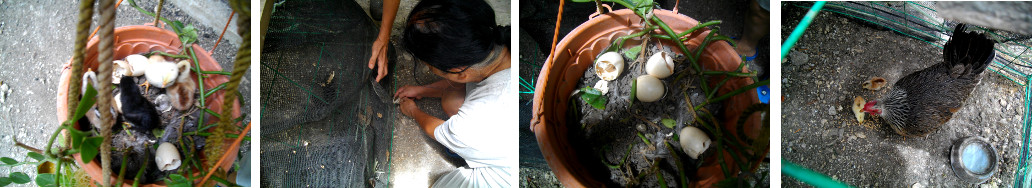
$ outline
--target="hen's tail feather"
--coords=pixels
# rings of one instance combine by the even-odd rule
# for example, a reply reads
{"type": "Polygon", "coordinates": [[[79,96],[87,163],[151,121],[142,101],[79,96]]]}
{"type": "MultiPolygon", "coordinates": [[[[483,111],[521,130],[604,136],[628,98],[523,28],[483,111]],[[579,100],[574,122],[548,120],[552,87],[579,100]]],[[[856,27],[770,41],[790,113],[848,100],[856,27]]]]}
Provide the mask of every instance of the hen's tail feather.
{"type": "Polygon", "coordinates": [[[984,34],[972,32],[964,32],[965,24],[959,24],[954,30],[952,38],[945,44],[943,53],[945,61],[952,67],[956,65],[963,65],[966,70],[964,74],[974,76],[979,74],[984,71],[995,56],[994,46],[995,42],[991,40],[984,34]]]}

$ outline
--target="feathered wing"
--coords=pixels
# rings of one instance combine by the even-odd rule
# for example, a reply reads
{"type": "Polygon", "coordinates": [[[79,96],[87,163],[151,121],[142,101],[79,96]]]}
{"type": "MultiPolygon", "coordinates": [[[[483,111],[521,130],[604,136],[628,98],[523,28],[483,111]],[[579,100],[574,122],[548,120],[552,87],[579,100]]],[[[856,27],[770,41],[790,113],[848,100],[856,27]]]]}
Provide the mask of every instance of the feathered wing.
{"type": "Polygon", "coordinates": [[[962,76],[976,76],[983,72],[995,56],[994,46],[995,42],[991,40],[984,34],[972,32],[964,32],[965,24],[959,24],[955,29],[951,38],[944,46],[943,52],[944,62],[951,66],[950,74],[955,77],[962,76]]]}

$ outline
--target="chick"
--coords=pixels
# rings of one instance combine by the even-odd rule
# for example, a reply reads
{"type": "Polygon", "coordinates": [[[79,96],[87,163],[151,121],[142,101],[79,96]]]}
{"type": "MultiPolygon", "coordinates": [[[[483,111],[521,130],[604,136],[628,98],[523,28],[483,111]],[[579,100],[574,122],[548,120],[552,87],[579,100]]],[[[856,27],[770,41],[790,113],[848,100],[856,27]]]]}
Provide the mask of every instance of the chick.
{"type": "Polygon", "coordinates": [[[120,96],[121,110],[125,119],[134,125],[134,129],[143,132],[147,132],[156,127],[160,126],[160,116],[154,106],[154,105],[141,94],[138,87],[134,83],[131,77],[123,77],[119,86],[121,91],[120,96]]]}
{"type": "Polygon", "coordinates": [[[180,72],[178,76],[175,84],[167,88],[167,94],[171,97],[171,101],[174,108],[181,111],[186,110],[192,107],[194,99],[194,94],[197,88],[196,82],[190,76],[190,71],[191,67],[188,61],[179,61],[178,65],[186,65],[184,66],[180,66],[180,72]]]}
{"type": "Polygon", "coordinates": [[[159,55],[152,55],[149,60],[150,60],[150,64],[147,65],[144,76],[147,78],[148,84],[157,87],[161,88],[165,88],[170,86],[175,83],[177,77],[181,66],[165,60],[163,56],[159,55]]]}
{"type": "MultiPolygon", "coordinates": [[[[93,69],[88,69],[81,79],[82,81],[81,93],[84,94],[87,90],[87,84],[91,84],[95,87],[99,84],[96,77],[96,73],[91,70],[93,69]]],[[[99,112],[95,104],[91,106],[84,116],[89,122],[92,125],[96,128],[99,128],[101,124],[99,112]]],[[[113,116],[117,116],[119,112],[114,109],[110,109],[113,116]]],[[[117,98],[114,99],[117,100],[117,98]]]]}

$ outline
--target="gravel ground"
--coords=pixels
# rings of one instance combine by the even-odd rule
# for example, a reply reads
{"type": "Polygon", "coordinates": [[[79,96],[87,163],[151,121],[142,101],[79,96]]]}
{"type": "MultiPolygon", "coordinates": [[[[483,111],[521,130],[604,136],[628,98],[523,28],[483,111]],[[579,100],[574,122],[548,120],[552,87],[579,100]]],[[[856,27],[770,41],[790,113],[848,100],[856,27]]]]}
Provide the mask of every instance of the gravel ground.
{"type": "MultiPolygon", "coordinates": [[[[0,63],[0,81],[11,90],[3,91],[0,103],[0,157],[9,157],[24,161],[27,151],[15,146],[12,138],[16,137],[21,141],[33,146],[42,147],[51,133],[59,124],[56,119],[56,105],[57,87],[61,70],[71,57],[74,41],[75,23],[78,17],[78,2],[68,1],[55,2],[19,1],[0,0],[0,63]]],[[[206,49],[212,49],[222,28],[209,28],[195,20],[178,8],[171,4],[165,4],[162,16],[194,25],[198,28],[199,44],[206,49]]],[[[142,14],[124,3],[118,9],[115,26],[140,25],[154,20],[150,17],[142,14]]],[[[215,51],[213,56],[225,70],[232,67],[232,59],[239,45],[223,41],[215,51]]],[[[5,176],[13,172],[23,172],[34,174],[35,166],[23,165],[24,166],[0,168],[0,175],[5,176]]],[[[240,88],[244,101],[250,101],[250,85],[249,76],[245,76],[240,88]]],[[[139,1],[139,6],[150,7],[156,5],[157,1],[139,1]]],[[[241,147],[243,152],[249,150],[249,142],[245,141],[241,147]]],[[[95,15],[92,27],[96,27],[99,16],[95,15]]],[[[248,104],[241,109],[250,109],[248,104]]],[[[22,186],[30,186],[35,185],[30,183],[22,186]]]]}
{"type": "MultiPolygon", "coordinates": [[[[981,76],[981,80],[960,110],[940,129],[924,137],[906,138],[900,136],[869,115],[862,124],[857,122],[851,111],[852,98],[859,96],[869,100],[885,95],[887,90],[872,91],[860,88],[862,82],[875,76],[884,77],[890,87],[901,77],[942,61],[942,50],[930,44],[833,13],[821,12],[791,52],[787,61],[783,63],[782,84],[784,90],[782,124],[782,155],[784,159],[852,185],[862,187],[907,187],[920,185],[931,187],[967,187],[976,186],[959,180],[949,167],[949,149],[954,142],[969,136],[979,136],[988,140],[1001,156],[1001,165],[994,176],[982,185],[990,187],[1010,187],[1013,180],[1020,145],[1021,115],[1026,111],[1022,106],[1022,89],[1015,83],[991,71],[985,71],[981,76]]],[[[807,10],[790,5],[783,5],[782,28],[782,39],[787,38],[807,10]]],[[[791,177],[781,176],[785,187],[798,187],[806,185],[791,177]]]]}

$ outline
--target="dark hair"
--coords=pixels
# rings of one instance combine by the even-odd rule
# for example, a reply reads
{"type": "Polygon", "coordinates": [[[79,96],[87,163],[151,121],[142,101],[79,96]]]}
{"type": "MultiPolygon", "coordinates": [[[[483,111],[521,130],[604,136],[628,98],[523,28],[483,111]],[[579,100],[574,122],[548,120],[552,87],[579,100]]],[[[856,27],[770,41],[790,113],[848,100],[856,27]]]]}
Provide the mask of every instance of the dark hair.
{"type": "Polygon", "coordinates": [[[405,47],[418,59],[423,61],[436,68],[447,72],[453,68],[471,66],[480,62],[489,56],[496,45],[508,46],[507,30],[496,26],[494,11],[484,0],[422,0],[413,9],[409,16],[403,36],[405,47]]]}

